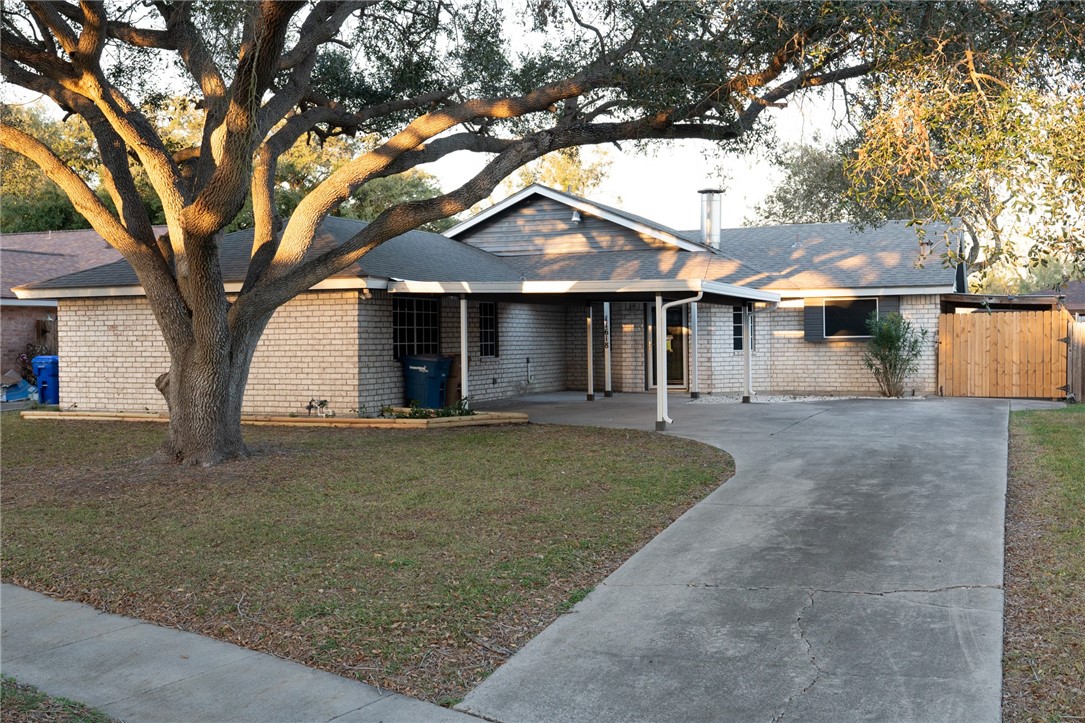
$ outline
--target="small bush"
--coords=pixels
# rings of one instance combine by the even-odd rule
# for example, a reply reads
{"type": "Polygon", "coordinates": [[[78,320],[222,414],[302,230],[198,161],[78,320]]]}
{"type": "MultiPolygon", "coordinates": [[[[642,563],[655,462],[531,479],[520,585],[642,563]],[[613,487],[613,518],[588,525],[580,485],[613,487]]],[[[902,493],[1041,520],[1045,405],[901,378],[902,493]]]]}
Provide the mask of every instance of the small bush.
{"type": "Polygon", "coordinates": [[[900,397],[904,395],[905,378],[917,370],[919,358],[928,335],[928,330],[917,328],[896,311],[880,316],[875,311],[866,322],[871,335],[863,357],[864,365],[873,372],[883,396],[900,397]]]}

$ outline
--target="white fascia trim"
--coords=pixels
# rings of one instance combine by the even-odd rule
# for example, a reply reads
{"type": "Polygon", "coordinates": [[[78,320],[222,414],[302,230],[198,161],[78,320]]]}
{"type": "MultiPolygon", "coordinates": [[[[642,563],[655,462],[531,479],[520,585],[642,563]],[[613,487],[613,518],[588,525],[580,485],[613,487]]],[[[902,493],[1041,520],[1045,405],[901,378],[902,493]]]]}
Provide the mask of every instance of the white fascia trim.
{"type": "Polygon", "coordinates": [[[588,294],[658,293],[707,293],[734,297],[757,301],[777,302],[781,299],[776,293],[716,282],[694,279],[690,280],[569,281],[513,281],[491,282],[441,282],[404,280],[391,282],[388,286],[389,293],[446,294],[550,294],[557,295],[569,293],[588,294]]]}
{"type": "Polygon", "coordinates": [[[7,307],[49,307],[53,308],[57,307],[57,299],[51,298],[36,299],[32,300],[26,299],[12,299],[8,298],[0,299],[0,306],[7,307]]]}
{"type": "Polygon", "coordinates": [[[533,184],[476,215],[445,231],[444,235],[451,238],[501,212],[531,195],[541,195],[583,212],[602,218],[634,231],[689,251],[700,252],[708,252],[705,247],[680,237],[631,220],[626,217],[598,207],[588,202],[564,194],[544,186],[533,184]]]}
{"type": "Polygon", "coordinates": [[[846,298],[880,296],[929,295],[937,295],[953,293],[953,284],[942,286],[925,286],[921,287],[909,286],[901,286],[816,289],[788,290],[780,290],[780,296],[784,298],[833,298],[842,297],[846,298]]]}
{"type": "MultiPolygon", "coordinates": [[[[54,300],[64,298],[127,297],[145,296],[144,288],[139,285],[124,285],[126,286],[69,288],[65,289],[12,289],[22,299],[49,299],[54,300]]],[[[360,277],[356,278],[336,278],[326,279],[310,287],[309,291],[362,289],[381,290],[388,288],[388,279],[377,277],[360,277]]],[[[240,293],[243,282],[226,282],[223,290],[229,294],[240,293]]]]}

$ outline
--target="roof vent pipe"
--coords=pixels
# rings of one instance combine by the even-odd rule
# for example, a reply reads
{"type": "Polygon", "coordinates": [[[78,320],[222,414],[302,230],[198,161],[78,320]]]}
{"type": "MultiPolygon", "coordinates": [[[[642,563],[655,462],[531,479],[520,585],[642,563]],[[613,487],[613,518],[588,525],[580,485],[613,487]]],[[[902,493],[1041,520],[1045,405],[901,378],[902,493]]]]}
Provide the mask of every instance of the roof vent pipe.
{"type": "Polygon", "coordinates": [[[720,246],[720,227],[722,211],[721,189],[705,189],[698,191],[701,195],[701,203],[700,226],[702,243],[707,246],[718,250],[720,246]]]}

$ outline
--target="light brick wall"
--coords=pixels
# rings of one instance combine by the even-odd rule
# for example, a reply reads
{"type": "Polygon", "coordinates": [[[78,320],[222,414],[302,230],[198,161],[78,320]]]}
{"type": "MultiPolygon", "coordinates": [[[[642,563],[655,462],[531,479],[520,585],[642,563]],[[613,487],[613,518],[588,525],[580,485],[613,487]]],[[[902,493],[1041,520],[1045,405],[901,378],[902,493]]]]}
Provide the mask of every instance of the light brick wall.
{"type": "MultiPolygon", "coordinates": [[[[327,399],[331,408],[341,415],[358,406],[359,296],[357,292],[307,293],[280,308],[270,321],[253,358],[243,412],[251,414],[274,414],[303,413],[309,398],[327,399]]],[[[169,354],[148,303],[142,298],[62,300],[58,335],[60,342],[60,407],[86,410],[166,412],[165,402],[153,383],[159,374],[169,369],[169,354]]]]}
{"type": "MultiPolygon", "coordinates": [[[[758,312],[755,326],[756,340],[753,358],[753,388],[756,393],[778,392],[847,394],[852,393],[879,394],[872,373],[861,363],[866,340],[806,342],[803,330],[803,307],[758,312]]],[[[700,381],[702,393],[737,393],[743,389],[744,359],[741,351],[733,351],[731,307],[701,305],[699,309],[700,351],[700,381]]],[[[936,357],[939,298],[933,295],[901,297],[901,314],[921,328],[930,329],[916,374],[909,378],[907,388],[919,394],[933,394],[936,390],[936,357]]]]}
{"type": "MultiPolygon", "coordinates": [[[[279,309],[269,324],[253,359],[244,411],[257,414],[302,413],[309,398],[327,399],[336,414],[375,413],[383,406],[403,403],[402,366],[393,356],[391,298],[384,292],[374,291],[368,299],[354,291],[306,293],[279,309]]],[[[165,405],[153,382],[169,365],[168,355],[152,313],[143,298],[61,300],[59,319],[61,406],[89,410],[165,411],[165,405]]],[[[478,303],[468,304],[469,394],[476,401],[567,389],[586,390],[586,337],[584,305],[554,306],[499,303],[499,357],[479,358],[478,303]],[[526,360],[531,359],[530,381],[526,360]]],[[[754,392],[877,393],[873,377],[862,364],[863,341],[808,343],[803,337],[803,308],[784,308],[758,313],[753,368],[754,392]]],[[[699,305],[700,393],[738,393],[743,389],[744,356],[733,348],[732,306],[699,305]]],[[[643,391],[645,384],[645,304],[617,303],[611,305],[612,385],[617,392],[643,391]]],[[[920,327],[931,329],[917,373],[908,383],[919,395],[936,392],[936,357],[939,304],[938,296],[906,296],[901,298],[901,312],[920,327]]],[[[459,355],[459,302],[450,296],[442,301],[442,354],[459,355]]],[[[604,349],[602,304],[594,308],[594,351],[595,393],[604,392],[604,349]]]]}
{"type": "Polygon", "coordinates": [[[359,405],[359,325],[360,305],[368,303],[355,291],[337,292],[318,292],[303,294],[278,309],[265,330],[253,358],[243,409],[247,414],[306,414],[305,406],[310,399],[327,399],[329,408],[343,416],[359,405]]]}
{"type": "Polygon", "coordinates": [[[58,319],[60,404],[62,409],[74,407],[82,411],[166,411],[165,401],[155,387],[156,377],[169,369],[169,355],[154,317],[145,299],[140,298],[60,299],[58,319]]]}
{"type": "MultiPolygon", "coordinates": [[[[497,303],[498,332],[498,357],[481,357],[480,352],[478,301],[468,300],[468,396],[473,401],[483,401],[527,394],[565,390],[566,356],[564,347],[565,327],[565,308],[561,306],[532,305],[517,303],[497,303]]],[[[442,354],[456,356],[460,354],[460,318],[459,299],[447,296],[442,302],[441,316],[442,330],[442,354]]],[[[459,377],[450,380],[450,384],[459,386],[459,377]]]]}

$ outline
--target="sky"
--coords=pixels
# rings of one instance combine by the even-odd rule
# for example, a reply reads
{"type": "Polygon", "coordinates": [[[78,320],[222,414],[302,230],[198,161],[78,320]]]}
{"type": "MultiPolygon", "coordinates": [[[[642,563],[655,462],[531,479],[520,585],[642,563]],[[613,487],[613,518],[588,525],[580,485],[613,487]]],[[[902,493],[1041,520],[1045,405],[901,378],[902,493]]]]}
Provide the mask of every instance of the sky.
{"type": "MultiPolygon", "coordinates": [[[[722,228],[740,227],[754,217],[754,207],[767,196],[781,175],[771,162],[761,157],[722,155],[723,169],[719,168],[719,161],[706,159],[703,151],[712,144],[705,141],[687,141],[666,146],[654,154],[637,153],[606,146],[607,153],[613,162],[606,180],[590,194],[592,200],[626,210],[679,230],[699,228],[700,190],[714,187],[722,190],[722,228]]],[[[832,138],[831,110],[827,101],[808,97],[781,109],[768,108],[765,113],[773,113],[779,141],[789,143],[813,142],[818,133],[822,139],[832,138]]],[[[481,169],[485,159],[460,152],[424,168],[437,177],[446,191],[456,188],[481,169]]]]}

